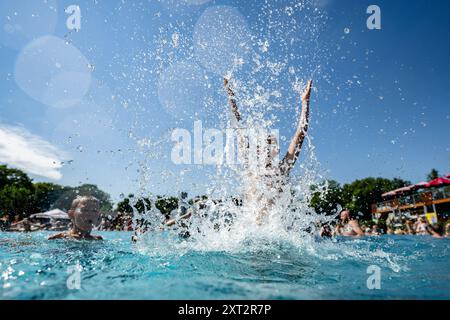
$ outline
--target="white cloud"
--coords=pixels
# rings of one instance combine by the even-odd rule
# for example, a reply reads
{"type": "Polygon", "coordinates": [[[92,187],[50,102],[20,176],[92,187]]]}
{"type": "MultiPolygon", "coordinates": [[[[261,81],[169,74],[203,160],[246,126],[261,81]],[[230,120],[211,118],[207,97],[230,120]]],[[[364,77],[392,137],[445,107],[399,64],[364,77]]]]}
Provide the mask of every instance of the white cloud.
{"type": "Polygon", "coordinates": [[[65,153],[61,151],[50,143],[39,136],[32,134],[23,127],[0,124],[0,163],[6,164],[13,167],[23,170],[28,173],[48,178],[55,180],[59,180],[62,176],[60,170],[62,166],[61,162],[65,157],[65,153]]]}

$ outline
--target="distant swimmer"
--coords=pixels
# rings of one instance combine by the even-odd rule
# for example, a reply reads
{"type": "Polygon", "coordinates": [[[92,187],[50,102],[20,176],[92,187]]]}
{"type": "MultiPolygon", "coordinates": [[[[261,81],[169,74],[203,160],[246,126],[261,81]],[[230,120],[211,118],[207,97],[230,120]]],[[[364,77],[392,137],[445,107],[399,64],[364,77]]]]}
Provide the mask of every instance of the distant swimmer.
{"type": "Polygon", "coordinates": [[[450,222],[449,222],[445,225],[444,236],[445,237],[450,237],[450,222]]]}
{"type": "Polygon", "coordinates": [[[340,214],[340,221],[336,228],[335,233],[336,235],[345,236],[356,237],[360,237],[365,235],[358,222],[351,214],[349,210],[343,210],[340,214]]]}
{"type": "Polygon", "coordinates": [[[416,223],[415,230],[415,234],[420,235],[430,235],[437,238],[441,238],[440,234],[433,229],[428,223],[426,219],[423,217],[419,217],[416,223]]]}
{"type": "MultiPolygon", "coordinates": [[[[267,135],[264,146],[257,146],[256,151],[258,156],[265,156],[265,162],[262,168],[245,168],[245,176],[244,205],[256,208],[256,224],[261,225],[275,203],[279,194],[283,191],[283,187],[298,158],[309,127],[310,99],[312,84],[312,80],[309,80],[305,90],[301,98],[302,104],[302,108],[300,117],[296,131],[290,143],[287,153],[279,163],[274,163],[279,153],[279,147],[275,138],[271,134],[267,135]]],[[[241,155],[247,155],[250,150],[249,144],[245,139],[242,129],[239,126],[242,120],[237,104],[235,94],[231,86],[228,78],[224,78],[224,86],[227,92],[229,105],[233,115],[238,124],[237,132],[238,146],[241,155]]]]}

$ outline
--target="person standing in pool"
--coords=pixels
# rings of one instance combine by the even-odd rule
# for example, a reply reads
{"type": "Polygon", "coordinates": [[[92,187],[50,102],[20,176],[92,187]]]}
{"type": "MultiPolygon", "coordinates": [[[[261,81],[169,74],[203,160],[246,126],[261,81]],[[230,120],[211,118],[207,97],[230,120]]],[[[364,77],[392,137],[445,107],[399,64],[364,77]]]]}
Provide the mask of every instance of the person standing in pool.
{"type": "Polygon", "coordinates": [[[11,225],[11,224],[10,220],[9,215],[5,215],[1,218],[0,219],[0,231],[8,231],[11,225]]]}
{"type": "Polygon", "coordinates": [[[99,225],[101,221],[100,207],[100,203],[97,198],[90,196],[80,196],[73,200],[70,210],[67,212],[72,222],[72,228],[67,232],[56,234],[49,237],[48,240],[63,239],[90,240],[102,240],[102,237],[97,235],[91,235],[91,232],[94,227],[99,225]]]}
{"type": "MultiPolygon", "coordinates": [[[[302,108],[299,122],[295,133],[290,143],[287,153],[280,163],[276,164],[274,163],[279,153],[279,149],[276,143],[276,139],[271,135],[267,135],[265,148],[257,147],[258,157],[263,149],[265,159],[265,168],[261,168],[254,170],[246,170],[244,200],[248,205],[256,208],[256,221],[259,226],[268,215],[283,188],[284,182],[289,175],[295,164],[298,158],[305,138],[307,133],[309,124],[310,98],[312,86],[312,80],[309,80],[301,99],[302,103],[302,108]],[[264,190],[260,189],[262,185],[264,190]]],[[[224,86],[227,92],[229,105],[233,115],[239,126],[241,122],[241,115],[238,108],[234,92],[230,85],[229,79],[224,77],[224,86]]],[[[240,154],[248,157],[249,145],[245,140],[241,131],[238,126],[237,132],[238,146],[240,154]]]]}
{"type": "Polygon", "coordinates": [[[427,220],[423,217],[419,217],[416,223],[416,228],[415,233],[418,235],[430,235],[437,238],[441,238],[441,237],[438,232],[437,232],[428,224],[427,220]]]}

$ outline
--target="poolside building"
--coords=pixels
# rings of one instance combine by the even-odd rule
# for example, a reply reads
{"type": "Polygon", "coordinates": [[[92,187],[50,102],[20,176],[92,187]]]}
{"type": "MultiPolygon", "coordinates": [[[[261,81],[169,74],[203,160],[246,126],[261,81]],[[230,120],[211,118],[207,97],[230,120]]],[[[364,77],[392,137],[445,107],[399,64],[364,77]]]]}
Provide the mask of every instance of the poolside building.
{"type": "Polygon", "coordinates": [[[425,216],[430,223],[435,225],[440,219],[447,220],[450,215],[450,175],[435,179],[428,182],[423,182],[413,185],[390,191],[382,195],[383,201],[372,205],[372,214],[374,219],[378,219],[389,216],[425,216]]]}

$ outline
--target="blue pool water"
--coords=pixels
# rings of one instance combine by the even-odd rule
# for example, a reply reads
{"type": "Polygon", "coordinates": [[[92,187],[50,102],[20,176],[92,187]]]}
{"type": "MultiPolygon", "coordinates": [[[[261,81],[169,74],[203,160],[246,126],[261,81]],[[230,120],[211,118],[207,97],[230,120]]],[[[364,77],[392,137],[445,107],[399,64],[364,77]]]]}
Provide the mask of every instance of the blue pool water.
{"type": "Polygon", "coordinates": [[[311,241],[300,246],[277,240],[258,240],[254,243],[243,244],[241,249],[228,252],[192,250],[186,245],[183,250],[167,246],[167,250],[160,250],[170,241],[183,241],[161,237],[150,243],[158,243],[159,248],[154,253],[150,245],[143,252],[141,243],[138,247],[130,242],[131,233],[121,232],[104,232],[104,242],[82,242],[61,240],[50,242],[45,239],[50,233],[41,232],[29,234],[0,233],[0,299],[7,299],[393,299],[450,299],[450,239],[434,239],[430,237],[389,236],[360,239],[347,239],[311,241]],[[368,290],[367,285],[367,268],[372,265],[379,266],[381,290],[368,290]],[[78,264],[83,268],[80,274],[80,290],[70,290],[67,285],[68,268],[78,264]]]}

